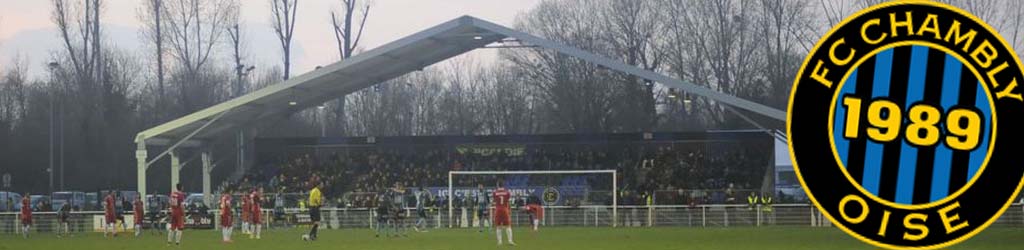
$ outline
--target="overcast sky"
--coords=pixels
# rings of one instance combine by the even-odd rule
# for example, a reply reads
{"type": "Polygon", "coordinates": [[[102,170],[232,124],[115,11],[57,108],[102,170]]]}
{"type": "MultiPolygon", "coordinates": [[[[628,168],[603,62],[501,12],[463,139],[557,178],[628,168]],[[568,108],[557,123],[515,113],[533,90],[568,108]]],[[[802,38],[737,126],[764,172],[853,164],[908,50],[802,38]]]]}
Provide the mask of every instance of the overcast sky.
{"type": "MultiPolygon", "coordinates": [[[[516,16],[536,5],[541,0],[370,0],[372,6],[361,48],[370,49],[440,23],[465,15],[470,15],[505,25],[513,25],[516,16]]],[[[28,59],[30,74],[37,75],[49,59],[50,53],[59,48],[59,39],[50,17],[51,0],[0,0],[0,47],[0,67],[6,67],[17,54],[28,59]]],[[[298,16],[293,44],[293,72],[302,73],[338,60],[336,45],[330,24],[329,10],[340,8],[340,0],[299,0],[298,16]]],[[[249,56],[258,67],[267,68],[279,64],[280,52],[278,43],[269,24],[270,7],[269,0],[242,0],[242,16],[247,31],[249,56]]],[[[142,47],[138,34],[139,24],[136,12],[143,0],[107,0],[101,18],[105,28],[107,42],[121,49],[138,50],[142,47]]]]}

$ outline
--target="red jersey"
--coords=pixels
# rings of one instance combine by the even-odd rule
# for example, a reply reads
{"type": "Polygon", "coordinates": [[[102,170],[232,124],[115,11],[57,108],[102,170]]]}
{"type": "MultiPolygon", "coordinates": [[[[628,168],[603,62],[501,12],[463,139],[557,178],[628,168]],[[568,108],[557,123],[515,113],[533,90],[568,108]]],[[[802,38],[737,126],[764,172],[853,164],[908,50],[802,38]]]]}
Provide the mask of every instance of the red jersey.
{"type": "Polygon", "coordinates": [[[183,192],[177,191],[170,193],[170,208],[172,213],[183,214],[184,212],[184,203],[186,196],[183,192]]]}
{"type": "Polygon", "coordinates": [[[233,226],[231,206],[232,196],[228,194],[224,194],[220,199],[221,226],[226,228],[233,226]]]}
{"type": "Polygon", "coordinates": [[[31,207],[31,203],[29,197],[24,197],[21,202],[22,202],[21,213],[23,217],[28,217],[30,218],[32,214],[31,207]]]}
{"type": "Polygon", "coordinates": [[[136,220],[136,224],[141,224],[141,219],[144,215],[143,206],[143,202],[142,204],[141,200],[136,200],[133,204],[134,215],[135,215],[136,220]]]}
{"type": "Polygon", "coordinates": [[[262,195],[262,194],[257,191],[253,191],[250,195],[250,200],[251,204],[250,205],[252,213],[259,213],[261,209],[262,195]]]}
{"type": "Polygon", "coordinates": [[[250,215],[251,211],[250,199],[249,195],[242,195],[242,206],[241,204],[242,209],[241,211],[243,220],[248,221],[249,213],[250,215]]]}
{"type": "Polygon", "coordinates": [[[184,229],[184,202],[186,198],[185,193],[179,191],[175,191],[170,194],[169,204],[171,213],[171,225],[170,229],[179,231],[184,229]]]}
{"type": "Polygon", "coordinates": [[[528,213],[530,213],[533,217],[533,218],[538,220],[542,220],[544,215],[544,208],[541,206],[537,204],[528,204],[526,208],[528,213]]]}
{"type": "Polygon", "coordinates": [[[263,222],[262,217],[261,209],[262,195],[257,191],[253,191],[250,195],[250,203],[251,201],[250,208],[251,209],[250,216],[250,222],[256,224],[260,224],[263,222]]]}
{"type": "Polygon", "coordinates": [[[492,195],[494,204],[496,210],[505,210],[507,211],[510,207],[510,202],[511,194],[507,189],[503,188],[499,188],[494,191],[492,195]]]}
{"type": "Polygon", "coordinates": [[[114,215],[115,207],[115,201],[113,196],[111,195],[107,195],[104,200],[105,206],[105,212],[107,216],[112,216],[114,215]]]}
{"type": "Polygon", "coordinates": [[[224,194],[220,199],[220,206],[221,214],[230,214],[231,212],[231,204],[232,198],[230,195],[224,194]]]}
{"type": "Polygon", "coordinates": [[[30,198],[25,196],[22,200],[21,215],[21,221],[23,225],[29,225],[33,224],[32,221],[32,215],[30,198]]]}

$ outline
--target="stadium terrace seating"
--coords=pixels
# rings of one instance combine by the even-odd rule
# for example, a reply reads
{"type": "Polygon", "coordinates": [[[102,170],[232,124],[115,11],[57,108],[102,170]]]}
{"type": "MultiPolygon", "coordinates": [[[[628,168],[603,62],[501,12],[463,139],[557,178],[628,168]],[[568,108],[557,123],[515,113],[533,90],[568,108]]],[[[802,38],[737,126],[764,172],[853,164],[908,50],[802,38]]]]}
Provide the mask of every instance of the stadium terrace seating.
{"type": "MultiPolygon", "coordinates": [[[[325,183],[324,191],[337,197],[347,193],[377,192],[398,183],[408,187],[436,187],[447,186],[447,172],[453,170],[576,170],[617,169],[620,174],[620,190],[624,203],[643,204],[642,197],[631,201],[628,196],[658,193],[667,193],[665,200],[682,204],[691,203],[699,197],[700,202],[723,202],[727,199],[725,189],[760,189],[770,161],[772,147],[770,139],[741,137],[721,140],[610,141],[606,140],[600,143],[569,141],[558,142],[501,144],[459,143],[436,145],[392,144],[361,145],[357,147],[336,147],[292,149],[264,160],[239,183],[230,184],[238,186],[265,185],[271,190],[286,192],[301,192],[308,189],[307,180],[315,176],[325,183]],[[720,190],[706,195],[682,190],[720,190]]],[[[510,186],[555,185],[581,187],[575,192],[585,192],[585,187],[610,189],[610,179],[590,176],[560,176],[514,175],[504,177],[510,186]]],[[[479,183],[492,186],[495,176],[469,176],[457,179],[456,186],[474,187],[479,183]]],[[[350,198],[350,202],[360,206],[361,198],[350,198]]]]}

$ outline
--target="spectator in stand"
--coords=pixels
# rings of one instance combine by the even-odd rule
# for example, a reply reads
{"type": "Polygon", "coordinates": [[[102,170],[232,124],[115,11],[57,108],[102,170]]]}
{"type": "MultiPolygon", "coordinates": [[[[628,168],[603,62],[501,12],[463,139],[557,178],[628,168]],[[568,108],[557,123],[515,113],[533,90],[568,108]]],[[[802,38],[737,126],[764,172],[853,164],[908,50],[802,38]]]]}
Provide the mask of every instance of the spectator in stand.
{"type": "MultiPolygon", "coordinates": [[[[447,186],[446,172],[456,170],[486,170],[575,169],[579,170],[615,168],[621,173],[620,186],[628,188],[630,194],[653,193],[661,201],[675,204],[735,201],[735,191],[759,186],[771,153],[757,145],[738,141],[715,143],[629,143],[613,146],[603,146],[580,144],[557,144],[525,145],[526,149],[517,155],[503,151],[484,154],[457,151],[455,146],[407,148],[394,148],[386,146],[352,149],[324,154],[321,158],[308,154],[294,154],[264,171],[255,171],[247,175],[239,185],[244,188],[254,184],[266,183],[286,192],[302,192],[301,181],[314,176],[322,177],[324,190],[330,193],[371,192],[385,188],[379,184],[399,182],[407,184],[422,183],[426,186],[447,186]],[[681,191],[707,188],[711,193],[681,191]],[[275,173],[269,178],[263,178],[262,172],[275,173]],[[659,197],[658,191],[664,192],[668,198],[659,197]]],[[[483,176],[460,178],[455,183],[459,186],[466,186],[489,179],[483,176]]],[[[368,207],[368,200],[353,197],[344,204],[360,207],[368,207]]],[[[594,178],[586,181],[596,186],[611,186],[606,179],[594,178]]],[[[529,182],[558,182],[549,178],[532,177],[529,182]]]]}

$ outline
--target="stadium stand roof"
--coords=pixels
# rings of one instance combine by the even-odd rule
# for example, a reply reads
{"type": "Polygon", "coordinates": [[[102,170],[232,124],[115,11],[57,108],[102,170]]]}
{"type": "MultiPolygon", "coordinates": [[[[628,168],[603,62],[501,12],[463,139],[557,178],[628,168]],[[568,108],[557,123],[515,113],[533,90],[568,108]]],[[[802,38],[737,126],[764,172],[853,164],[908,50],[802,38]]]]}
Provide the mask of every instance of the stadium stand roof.
{"type": "Polygon", "coordinates": [[[319,105],[327,101],[423,68],[438,62],[496,42],[506,38],[514,38],[526,44],[553,50],[612,69],[671,86],[693,94],[704,96],[739,108],[784,121],[786,116],[783,111],[696,85],[555,42],[470,16],[463,16],[344,60],[247,94],[138,133],[134,142],[158,146],[197,146],[225,131],[279,115],[285,115],[319,105]]]}
{"type": "MultiPolygon", "coordinates": [[[[138,193],[146,195],[146,173],[148,168],[164,156],[169,156],[171,160],[171,183],[178,183],[180,170],[186,164],[181,163],[176,147],[202,147],[223,133],[259,122],[284,117],[293,113],[418,70],[443,60],[508,39],[516,39],[519,43],[559,52],[603,67],[674,87],[691,94],[703,96],[723,103],[782,121],[786,118],[786,112],[676,79],[552,41],[469,16],[464,16],[419,32],[352,57],[199,111],[138,133],[135,138],[138,182],[138,193]],[[148,153],[148,146],[165,147],[163,152],[151,158],[148,153]]],[[[210,151],[200,150],[203,172],[203,192],[208,205],[212,205],[210,172],[216,165],[211,163],[210,151]]]]}

